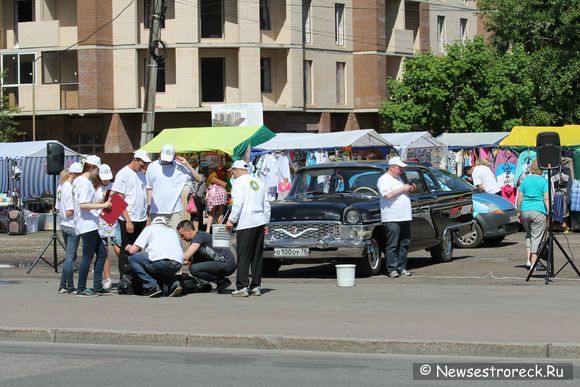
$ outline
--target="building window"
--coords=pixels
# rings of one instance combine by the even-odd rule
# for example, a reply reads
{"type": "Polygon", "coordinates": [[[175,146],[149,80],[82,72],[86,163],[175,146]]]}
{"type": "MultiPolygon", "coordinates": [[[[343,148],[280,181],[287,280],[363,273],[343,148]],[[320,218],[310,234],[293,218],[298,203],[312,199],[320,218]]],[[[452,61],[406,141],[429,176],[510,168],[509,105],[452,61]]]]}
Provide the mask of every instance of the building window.
{"type": "Polygon", "coordinates": [[[200,0],[201,38],[223,38],[224,22],[224,9],[222,0],[200,0]]]}
{"type": "Polygon", "coordinates": [[[437,53],[441,53],[440,54],[444,53],[445,37],[445,16],[437,16],[437,53]]]}
{"type": "Polygon", "coordinates": [[[340,45],[340,46],[344,45],[344,4],[337,3],[335,6],[335,41],[336,45],[340,45]]]}
{"type": "MultiPolygon", "coordinates": [[[[160,59],[157,63],[157,69],[156,92],[159,92],[158,93],[167,91],[166,90],[166,78],[165,63],[165,59],[160,59]]],[[[144,62],[144,77],[147,77],[147,60],[145,57],[144,62]]]]}
{"type": "Polygon", "coordinates": [[[33,0],[15,0],[14,2],[15,22],[18,23],[26,22],[30,22],[34,21],[34,5],[33,0]]]}
{"type": "Polygon", "coordinates": [[[261,92],[266,93],[272,93],[272,79],[271,62],[271,58],[261,58],[260,61],[261,86],[261,92]]]}
{"type": "Polygon", "coordinates": [[[311,21],[311,0],[303,0],[303,44],[312,44],[312,36],[311,32],[312,28],[311,21]]]}
{"type": "Polygon", "coordinates": [[[70,148],[80,153],[85,154],[92,154],[99,153],[103,152],[104,147],[103,146],[102,136],[99,134],[70,134],[70,148]]]}
{"type": "Polygon", "coordinates": [[[345,103],[345,94],[346,89],[345,74],[345,69],[346,63],[342,62],[336,62],[336,100],[337,104],[344,105],[345,103]]]}
{"type": "Polygon", "coordinates": [[[221,57],[207,57],[205,58],[201,58],[201,74],[202,102],[225,102],[225,58],[221,57]]]}
{"type": "MultiPolygon", "coordinates": [[[[144,25],[146,29],[150,28],[151,22],[151,6],[152,0],[145,0],[144,7],[144,25]]],[[[165,13],[162,13],[162,14],[160,18],[160,26],[161,28],[165,28],[165,13]]],[[[161,5],[162,11],[166,6],[166,0],[160,0],[162,1],[161,5]]]]}
{"type": "Polygon", "coordinates": [[[78,84],[78,68],[77,51],[56,51],[54,52],[46,52],[42,53],[42,66],[43,64],[42,80],[43,84],[78,84]]]}
{"type": "Polygon", "coordinates": [[[270,0],[260,0],[260,29],[263,30],[270,31],[271,29],[271,19],[270,4],[270,0]]]}
{"type": "Polygon", "coordinates": [[[467,39],[468,29],[467,31],[468,23],[467,19],[463,18],[460,18],[460,40],[462,44],[465,44],[467,39]]]}
{"type": "Polygon", "coordinates": [[[305,60],[304,63],[304,101],[305,105],[310,105],[313,103],[312,92],[312,60],[305,60]]]}
{"type": "Polygon", "coordinates": [[[33,67],[35,58],[34,54],[10,54],[2,56],[2,69],[5,73],[4,86],[15,86],[23,84],[33,84],[33,67]]]}

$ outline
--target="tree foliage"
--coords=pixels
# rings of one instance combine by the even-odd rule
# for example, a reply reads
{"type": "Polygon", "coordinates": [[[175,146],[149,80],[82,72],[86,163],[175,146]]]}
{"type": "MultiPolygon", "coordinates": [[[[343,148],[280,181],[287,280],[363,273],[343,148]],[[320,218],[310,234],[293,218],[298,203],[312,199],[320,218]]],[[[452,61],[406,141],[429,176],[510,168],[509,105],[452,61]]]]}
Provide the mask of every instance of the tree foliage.
{"type": "MultiPolygon", "coordinates": [[[[19,112],[18,108],[10,106],[9,102],[8,97],[4,92],[2,85],[0,83],[0,142],[7,142],[15,140],[17,136],[24,134],[17,129],[18,124],[13,117],[15,113],[19,112]]],[[[0,81],[4,79],[3,73],[0,77],[0,81]]]]}

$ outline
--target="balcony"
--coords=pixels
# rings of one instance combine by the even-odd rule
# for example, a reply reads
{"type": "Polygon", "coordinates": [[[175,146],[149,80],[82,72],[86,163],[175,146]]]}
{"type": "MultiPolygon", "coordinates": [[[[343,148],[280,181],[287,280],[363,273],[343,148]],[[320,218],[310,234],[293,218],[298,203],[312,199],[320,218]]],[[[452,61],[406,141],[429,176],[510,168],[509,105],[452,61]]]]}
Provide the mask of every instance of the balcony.
{"type": "Polygon", "coordinates": [[[51,21],[39,21],[18,23],[18,39],[19,48],[30,48],[53,47],[59,46],[59,20],[53,20],[51,21]]]}
{"type": "Polygon", "coordinates": [[[413,30],[393,29],[391,35],[387,49],[387,52],[392,53],[404,55],[413,55],[415,51],[414,48],[414,34],[413,30]]]}

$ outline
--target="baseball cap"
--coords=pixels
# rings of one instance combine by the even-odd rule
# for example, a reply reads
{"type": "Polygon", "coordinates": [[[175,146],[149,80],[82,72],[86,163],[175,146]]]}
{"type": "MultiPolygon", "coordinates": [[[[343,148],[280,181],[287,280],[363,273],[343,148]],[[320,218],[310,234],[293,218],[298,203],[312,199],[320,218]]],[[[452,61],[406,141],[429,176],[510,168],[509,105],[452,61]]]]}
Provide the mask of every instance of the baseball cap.
{"type": "Polygon", "coordinates": [[[236,160],[233,164],[228,170],[229,171],[230,171],[235,168],[238,169],[248,169],[248,166],[246,162],[242,160],[236,160]]]}
{"type": "Polygon", "coordinates": [[[397,165],[401,167],[407,167],[407,164],[403,162],[402,161],[400,157],[395,156],[390,159],[389,158],[388,164],[389,166],[393,165],[397,165]]]}
{"type": "Polygon", "coordinates": [[[86,157],[85,162],[86,163],[99,167],[101,166],[101,158],[95,155],[90,155],[86,157]]]}
{"type": "Polygon", "coordinates": [[[170,144],[166,144],[161,148],[160,155],[160,159],[163,161],[168,162],[173,161],[176,152],[174,146],[170,144]]]}
{"type": "Polygon", "coordinates": [[[158,216],[154,218],[151,223],[154,224],[162,224],[167,225],[167,222],[165,217],[161,216],[158,216]]]}
{"type": "Polygon", "coordinates": [[[136,151],[134,154],[134,158],[137,159],[139,159],[145,162],[146,163],[151,163],[151,159],[150,159],[145,151],[136,151]]]}
{"type": "Polygon", "coordinates": [[[71,173],[82,173],[82,168],[83,170],[81,163],[77,162],[74,162],[69,166],[68,171],[71,173]]]}
{"type": "Polygon", "coordinates": [[[102,164],[99,168],[99,176],[101,180],[110,180],[113,178],[113,174],[109,165],[105,164],[102,164]]]}

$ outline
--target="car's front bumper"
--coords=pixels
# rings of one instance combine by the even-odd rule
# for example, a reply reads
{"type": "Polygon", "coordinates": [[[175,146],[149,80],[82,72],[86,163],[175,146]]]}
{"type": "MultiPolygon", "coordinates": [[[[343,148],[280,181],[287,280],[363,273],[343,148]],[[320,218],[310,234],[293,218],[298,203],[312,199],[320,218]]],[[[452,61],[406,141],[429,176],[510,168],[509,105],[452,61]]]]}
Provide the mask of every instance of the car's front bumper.
{"type": "Polygon", "coordinates": [[[294,241],[280,241],[266,242],[264,249],[264,259],[274,259],[298,261],[318,260],[323,261],[330,261],[343,258],[361,258],[365,256],[367,247],[371,244],[370,240],[329,240],[324,242],[309,240],[298,240],[294,241]],[[309,249],[309,254],[306,256],[275,256],[274,248],[303,248],[305,247],[309,249]]]}
{"type": "Polygon", "coordinates": [[[500,214],[496,213],[479,214],[476,218],[483,231],[484,238],[488,238],[501,237],[515,233],[519,230],[519,225],[517,218],[516,209],[506,211],[500,214]]]}

